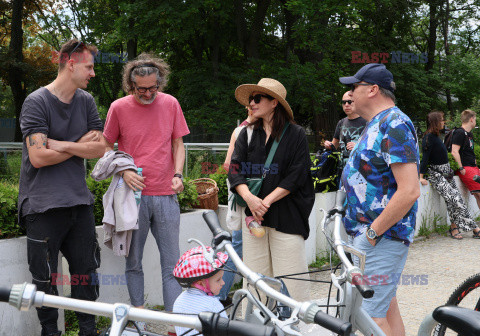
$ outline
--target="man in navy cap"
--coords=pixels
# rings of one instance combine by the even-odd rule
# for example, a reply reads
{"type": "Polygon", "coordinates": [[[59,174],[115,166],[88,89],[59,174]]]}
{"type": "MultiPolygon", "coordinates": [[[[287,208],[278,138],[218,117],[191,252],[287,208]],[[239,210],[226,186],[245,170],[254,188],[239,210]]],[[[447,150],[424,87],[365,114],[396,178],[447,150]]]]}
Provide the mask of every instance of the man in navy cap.
{"type": "Polygon", "coordinates": [[[366,253],[366,259],[364,283],[370,285],[376,291],[371,299],[365,299],[362,306],[387,335],[405,335],[405,330],[396,298],[396,289],[407,258],[408,248],[413,239],[415,228],[417,205],[417,199],[420,194],[418,174],[419,155],[415,130],[411,121],[395,104],[393,74],[382,64],[371,63],[363,67],[352,77],[340,77],[340,82],[351,88],[350,95],[354,103],[354,112],[367,120],[367,126],[350,156],[342,175],[342,184],[345,188],[347,196],[346,213],[344,223],[347,233],[352,236],[354,246],[366,253]]]}

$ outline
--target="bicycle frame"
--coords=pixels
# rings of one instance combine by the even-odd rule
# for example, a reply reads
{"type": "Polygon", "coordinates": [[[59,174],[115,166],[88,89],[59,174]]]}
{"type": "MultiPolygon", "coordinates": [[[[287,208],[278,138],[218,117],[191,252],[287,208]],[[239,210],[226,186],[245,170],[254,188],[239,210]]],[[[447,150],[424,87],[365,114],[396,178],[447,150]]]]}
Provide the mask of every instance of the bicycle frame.
{"type": "Polygon", "coordinates": [[[36,286],[32,284],[23,283],[25,284],[13,285],[11,289],[0,288],[0,301],[8,302],[13,306],[22,311],[27,311],[32,307],[48,307],[73,310],[79,312],[109,317],[112,317],[112,324],[110,329],[109,336],[121,336],[128,321],[132,320],[148,322],[158,322],[195,329],[201,332],[205,335],[219,335],[226,334],[247,336],[252,335],[274,336],[276,332],[270,327],[263,326],[237,321],[230,321],[216,313],[204,312],[194,315],[174,314],[143,309],[134,308],[128,305],[120,303],[112,304],[90,301],[86,301],[46,294],[40,291],[36,291],[36,286]]]}
{"type": "Polygon", "coordinates": [[[358,330],[365,335],[385,336],[386,335],[361,306],[364,299],[359,289],[368,290],[365,286],[353,285],[352,280],[355,284],[355,279],[363,279],[363,272],[365,264],[365,253],[357,249],[345,242],[342,238],[342,231],[344,232],[342,220],[342,216],[344,209],[343,204],[345,199],[345,195],[344,191],[340,190],[336,192],[336,206],[327,214],[323,209],[324,217],[320,226],[329,241],[329,238],[326,227],[332,220],[334,221],[333,232],[333,247],[342,263],[341,273],[338,277],[332,273],[331,275],[334,286],[338,289],[340,294],[339,306],[339,318],[344,321],[351,322],[354,330],[358,330]],[[359,267],[352,265],[345,253],[346,251],[359,258],[359,267]]]}
{"type": "Polygon", "coordinates": [[[36,290],[36,286],[31,284],[25,283],[21,285],[14,285],[10,297],[10,304],[17,307],[20,311],[27,311],[32,307],[39,307],[46,306],[54,308],[65,309],[112,318],[112,323],[109,336],[120,336],[124,328],[129,320],[172,324],[198,330],[202,330],[202,325],[197,316],[178,315],[136,308],[120,303],[111,304],[99,302],[86,301],[46,294],[36,290]],[[12,297],[17,299],[13,302],[12,297]]]}
{"type": "Polygon", "coordinates": [[[291,317],[283,321],[278,319],[270,309],[257,300],[246,290],[239,290],[234,296],[234,300],[238,300],[241,295],[246,295],[249,304],[247,307],[247,314],[245,320],[249,322],[265,324],[268,321],[274,327],[278,335],[282,335],[301,336],[302,335],[291,327],[295,325],[301,320],[307,323],[316,323],[328,329],[344,335],[350,335],[351,326],[348,321],[343,322],[333,317],[322,312],[320,307],[316,303],[310,302],[299,302],[290,297],[279,292],[269,286],[267,282],[279,283],[276,279],[267,278],[260,274],[254,272],[247,267],[236,253],[231,243],[231,237],[229,233],[221,229],[215,212],[211,211],[205,211],[203,216],[214,236],[212,243],[212,247],[216,250],[225,249],[237,268],[237,271],[255,288],[263,292],[266,296],[275,300],[292,309],[291,317]],[[257,312],[253,306],[261,308],[257,312]],[[262,317],[260,310],[267,315],[262,317]]]}

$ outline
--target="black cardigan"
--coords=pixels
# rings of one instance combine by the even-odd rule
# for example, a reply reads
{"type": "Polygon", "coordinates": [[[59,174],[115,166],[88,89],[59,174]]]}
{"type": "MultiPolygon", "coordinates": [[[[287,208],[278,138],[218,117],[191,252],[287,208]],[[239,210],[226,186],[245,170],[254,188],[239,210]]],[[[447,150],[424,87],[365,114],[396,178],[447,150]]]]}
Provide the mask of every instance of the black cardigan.
{"type": "MultiPolygon", "coordinates": [[[[280,187],[290,191],[289,195],[273,203],[265,215],[262,225],[273,228],[284,233],[301,235],[307,240],[309,233],[309,226],[308,219],[314,203],[315,197],[312,179],[310,172],[310,160],[307,140],[305,132],[301,126],[291,124],[286,131],[278,147],[272,162],[270,173],[266,174],[258,197],[263,199],[275,189],[280,187]]],[[[253,129],[250,145],[247,141],[246,128],[241,131],[235,144],[228,176],[232,192],[236,193],[235,186],[246,183],[246,177],[261,177],[262,169],[274,140],[271,137],[265,146],[266,134],[262,128],[253,129]]],[[[249,214],[249,208],[246,213],[249,214]]]]}
{"type": "Polygon", "coordinates": [[[423,156],[420,165],[420,174],[426,174],[428,164],[438,165],[445,164],[449,162],[448,157],[448,153],[446,147],[441,139],[436,135],[432,133],[427,133],[424,137],[422,143],[423,156]]]}

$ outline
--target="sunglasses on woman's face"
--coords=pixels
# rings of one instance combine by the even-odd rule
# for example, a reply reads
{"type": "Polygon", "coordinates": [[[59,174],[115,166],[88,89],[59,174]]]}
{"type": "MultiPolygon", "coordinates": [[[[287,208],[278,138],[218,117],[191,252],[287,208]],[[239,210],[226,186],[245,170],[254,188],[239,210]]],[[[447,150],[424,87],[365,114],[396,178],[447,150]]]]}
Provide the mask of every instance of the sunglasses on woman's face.
{"type": "Polygon", "coordinates": [[[249,98],[249,104],[253,99],[256,104],[259,104],[262,98],[263,97],[267,98],[271,100],[274,98],[270,96],[265,94],[257,94],[255,95],[250,95],[249,98]]]}
{"type": "Polygon", "coordinates": [[[342,104],[344,105],[348,103],[350,106],[353,102],[353,100],[342,100],[342,104]]]}

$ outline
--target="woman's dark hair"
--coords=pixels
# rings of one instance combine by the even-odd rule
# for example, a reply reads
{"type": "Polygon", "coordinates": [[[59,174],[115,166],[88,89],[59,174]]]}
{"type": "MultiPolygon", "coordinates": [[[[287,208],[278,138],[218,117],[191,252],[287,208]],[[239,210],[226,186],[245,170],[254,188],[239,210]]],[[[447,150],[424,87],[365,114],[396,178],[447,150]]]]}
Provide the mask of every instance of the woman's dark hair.
{"type": "Polygon", "coordinates": [[[444,117],[444,112],[440,111],[434,110],[427,115],[427,130],[425,134],[430,133],[434,134],[438,136],[443,128],[442,122],[444,117]]]}
{"type": "MultiPolygon", "coordinates": [[[[271,135],[275,140],[279,140],[284,128],[287,121],[292,124],[296,124],[293,118],[279,102],[275,107],[272,122],[272,130],[271,135]]],[[[260,118],[253,123],[254,128],[260,127],[263,127],[263,120],[264,119],[260,118]]],[[[266,99],[273,100],[275,98],[271,97],[266,99]]]]}

